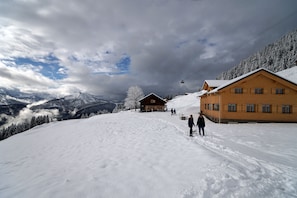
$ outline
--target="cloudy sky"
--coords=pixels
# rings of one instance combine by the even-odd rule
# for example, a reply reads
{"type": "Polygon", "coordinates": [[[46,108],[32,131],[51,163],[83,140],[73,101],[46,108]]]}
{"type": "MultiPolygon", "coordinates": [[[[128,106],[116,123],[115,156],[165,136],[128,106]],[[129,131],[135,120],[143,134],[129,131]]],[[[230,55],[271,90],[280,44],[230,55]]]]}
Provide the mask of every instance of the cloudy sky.
{"type": "Polygon", "coordinates": [[[197,91],[205,79],[214,79],[222,72],[238,64],[242,59],[246,58],[267,45],[277,40],[285,34],[297,28],[297,0],[143,0],[0,0],[0,87],[15,88],[28,92],[37,91],[46,91],[51,93],[68,94],[79,91],[100,95],[114,97],[124,97],[129,87],[136,85],[140,86],[145,93],[154,92],[161,95],[174,94],[185,91],[197,91]]]}

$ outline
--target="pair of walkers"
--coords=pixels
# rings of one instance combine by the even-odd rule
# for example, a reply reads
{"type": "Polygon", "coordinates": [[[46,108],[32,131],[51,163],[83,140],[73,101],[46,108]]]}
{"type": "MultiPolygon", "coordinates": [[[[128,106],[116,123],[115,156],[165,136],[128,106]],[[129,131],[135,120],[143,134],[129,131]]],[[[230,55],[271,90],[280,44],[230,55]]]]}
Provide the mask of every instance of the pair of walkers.
{"type": "MultiPolygon", "coordinates": [[[[202,133],[203,137],[205,135],[204,132],[205,122],[204,118],[202,114],[200,114],[197,121],[197,125],[199,130],[199,135],[201,135],[201,131],[202,129],[202,133]]],[[[195,126],[193,117],[191,114],[188,120],[188,125],[190,129],[190,136],[193,136],[193,126],[195,126]]]]}

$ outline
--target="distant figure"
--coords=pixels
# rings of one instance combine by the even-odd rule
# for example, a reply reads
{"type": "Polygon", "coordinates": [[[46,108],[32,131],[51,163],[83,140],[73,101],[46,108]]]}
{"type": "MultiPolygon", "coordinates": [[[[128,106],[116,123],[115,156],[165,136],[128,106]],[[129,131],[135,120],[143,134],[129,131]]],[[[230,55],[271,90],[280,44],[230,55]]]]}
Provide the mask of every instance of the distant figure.
{"type": "Polygon", "coordinates": [[[192,128],[194,125],[194,120],[192,115],[191,114],[188,120],[188,125],[190,129],[190,136],[192,137],[193,136],[193,132],[192,128]]]}
{"type": "Polygon", "coordinates": [[[176,114],[176,110],[174,109],[173,108],[173,113],[176,114]]]}
{"type": "Polygon", "coordinates": [[[197,125],[199,129],[199,135],[201,135],[201,130],[202,128],[203,136],[206,135],[204,133],[205,121],[203,116],[200,112],[200,114],[197,121],[197,125]]]}
{"type": "Polygon", "coordinates": [[[174,111],[171,107],[171,115],[175,114],[174,113],[174,111]]]}

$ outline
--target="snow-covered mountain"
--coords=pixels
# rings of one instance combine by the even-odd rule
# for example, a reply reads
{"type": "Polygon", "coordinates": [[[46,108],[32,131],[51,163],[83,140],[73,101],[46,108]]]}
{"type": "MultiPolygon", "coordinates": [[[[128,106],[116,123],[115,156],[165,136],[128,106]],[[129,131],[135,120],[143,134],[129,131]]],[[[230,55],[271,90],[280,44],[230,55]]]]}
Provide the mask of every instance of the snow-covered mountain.
{"type": "Polygon", "coordinates": [[[0,142],[0,198],[20,197],[24,198],[39,197],[47,198],[56,197],[69,197],[73,198],[86,197],[92,198],[99,197],[111,197],[124,198],[129,197],[154,198],[165,197],[176,198],[241,197],[250,198],[259,197],[264,198],[297,197],[297,161],[296,124],[278,123],[220,124],[214,123],[206,119],[206,136],[202,137],[197,134],[197,127],[194,137],[190,138],[188,134],[189,129],[186,121],[180,119],[180,115],[188,116],[192,114],[196,122],[199,110],[199,102],[198,93],[194,93],[184,96],[179,96],[168,102],[168,107],[176,109],[178,115],[172,115],[168,112],[157,112],[143,113],[131,111],[96,116],[87,119],[48,123],[16,135],[0,142]]]}
{"type": "Polygon", "coordinates": [[[59,117],[58,119],[62,120],[74,118],[88,117],[91,113],[96,114],[104,112],[112,112],[116,106],[115,102],[105,100],[100,97],[93,95],[85,93],[78,93],[78,94],[66,96],[61,98],[50,100],[49,101],[42,104],[31,107],[32,110],[43,109],[58,109],[59,111],[59,117]]]}
{"type": "Polygon", "coordinates": [[[55,98],[48,94],[33,93],[31,94],[22,92],[18,90],[12,90],[1,88],[0,91],[0,127],[4,125],[8,126],[13,123],[20,124],[20,120],[24,121],[29,120],[36,114],[39,116],[42,116],[42,114],[51,115],[53,119],[63,120],[68,119],[86,117],[96,114],[104,113],[108,112],[112,112],[116,105],[113,101],[106,100],[101,97],[85,93],[79,93],[72,95],[67,96],[60,98],[55,98]],[[53,113],[52,114],[53,110],[57,110],[57,112],[53,113]]]}
{"type": "Polygon", "coordinates": [[[35,102],[46,99],[51,99],[54,97],[49,94],[45,93],[24,93],[17,89],[11,89],[1,88],[0,86],[0,105],[8,105],[20,103],[27,104],[35,102]]]}
{"type": "Polygon", "coordinates": [[[280,40],[268,45],[262,50],[241,61],[238,65],[234,67],[229,70],[222,73],[216,79],[228,80],[232,79],[254,70],[262,67],[267,69],[273,72],[278,72],[291,67],[296,66],[297,56],[297,29],[283,36],[280,40]]]}
{"type": "Polygon", "coordinates": [[[26,106],[32,103],[49,98],[49,94],[42,94],[38,93],[36,94],[32,94],[24,93],[17,89],[10,89],[0,88],[0,126],[4,125],[6,123],[18,115],[22,109],[26,108],[26,106]]]}

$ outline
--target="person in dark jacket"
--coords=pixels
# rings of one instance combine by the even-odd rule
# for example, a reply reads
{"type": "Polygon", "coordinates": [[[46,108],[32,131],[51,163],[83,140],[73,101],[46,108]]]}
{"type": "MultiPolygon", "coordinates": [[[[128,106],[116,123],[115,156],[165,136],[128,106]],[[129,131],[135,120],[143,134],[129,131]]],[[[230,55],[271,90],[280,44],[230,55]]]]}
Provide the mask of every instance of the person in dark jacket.
{"type": "Polygon", "coordinates": [[[192,128],[194,125],[194,120],[192,115],[191,114],[188,120],[188,125],[190,129],[190,136],[193,136],[193,132],[192,128]]]}
{"type": "Polygon", "coordinates": [[[202,128],[203,137],[205,135],[204,132],[205,122],[204,118],[202,114],[199,115],[201,116],[199,116],[197,121],[197,125],[199,129],[199,135],[201,135],[201,130],[202,128]]]}

